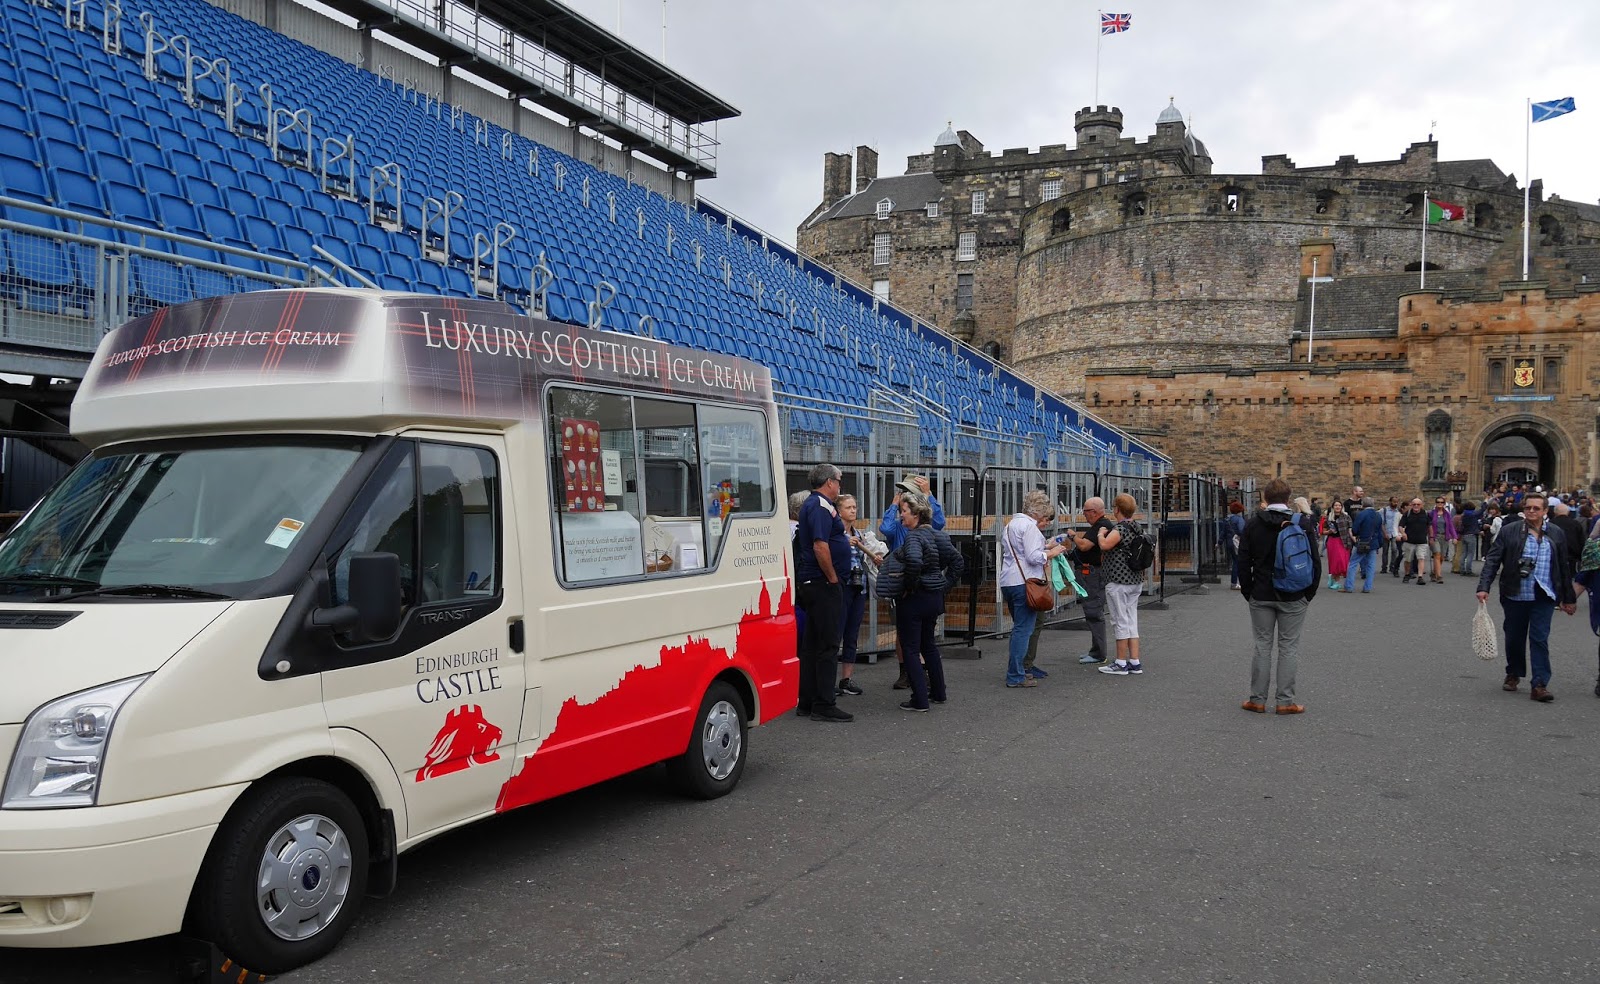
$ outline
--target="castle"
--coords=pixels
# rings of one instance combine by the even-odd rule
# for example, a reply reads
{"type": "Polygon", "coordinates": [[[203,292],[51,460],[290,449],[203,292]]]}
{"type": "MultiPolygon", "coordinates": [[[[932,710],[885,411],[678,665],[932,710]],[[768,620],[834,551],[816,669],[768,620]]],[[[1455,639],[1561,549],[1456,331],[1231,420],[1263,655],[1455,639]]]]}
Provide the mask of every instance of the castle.
{"type": "Polygon", "coordinates": [[[1088,106],[1075,114],[1076,144],[988,153],[970,133],[945,130],[930,153],[908,157],[907,174],[879,178],[873,150],[857,148],[853,192],[850,155],[826,155],[823,201],[798,229],[800,248],[917,314],[1011,361],[1016,367],[1160,445],[1182,469],[1285,477],[1304,490],[1342,491],[1354,481],[1404,494],[1420,489],[1475,488],[1516,458],[1546,482],[1587,483],[1600,473],[1592,394],[1600,394],[1600,369],[1591,355],[1600,277],[1600,206],[1545,197],[1540,181],[1531,182],[1533,273],[1520,277],[1523,188],[1490,160],[1441,161],[1433,140],[1412,144],[1397,160],[1300,167],[1283,155],[1263,157],[1261,174],[1214,174],[1208,150],[1169,104],[1144,142],[1122,136],[1122,111],[1088,106]],[[1427,225],[1426,271],[1421,256],[1425,196],[1465,207],[1463,219],[1427,225]]]}

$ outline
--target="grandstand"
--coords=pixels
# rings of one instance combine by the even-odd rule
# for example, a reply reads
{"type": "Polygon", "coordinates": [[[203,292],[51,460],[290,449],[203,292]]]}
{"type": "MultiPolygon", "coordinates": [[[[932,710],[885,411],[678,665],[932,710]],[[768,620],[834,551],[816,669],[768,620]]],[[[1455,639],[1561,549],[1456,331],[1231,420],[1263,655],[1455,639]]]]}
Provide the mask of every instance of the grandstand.
{"type": "MultiPolygon", "coordinates": [[[[787,458],[1073,468],[1147,475],[1166,467],[1164,456],[855,285],[694,194],[688,179],[715,174],[715,145],[701,125],[737,111],[550,0],[495,6],[503,13],[501,57],[446,30],[454,3],[388,10],[392,25],[444,64],[473,63],[493,85],[568,118],[567,133],[584,127],[612,152],[587,161],[477,115],[381,65],[376,73],[200,0],[0,0],[0,374],[0,438],[5,439],[0,510],[22,508],[79,450],[62,438],[70,389],[48,381],[78,379],[103,332],[128,317],[191,298],[277,286],[336,282],[499,299],[531,313],[753,358],[772,366],[784,417],[787,458]],[[563,74],[523,56],[537,15],[544,18],[541,42],[568,65],[563,74]],[[597,88],[573,83],[596,64],[603,76],[597,88]],[[630,165],[635,149],[664,163],[630,165]]],[[[372,9],[369,0],[341,0],[340,10],[372,9]]]]}

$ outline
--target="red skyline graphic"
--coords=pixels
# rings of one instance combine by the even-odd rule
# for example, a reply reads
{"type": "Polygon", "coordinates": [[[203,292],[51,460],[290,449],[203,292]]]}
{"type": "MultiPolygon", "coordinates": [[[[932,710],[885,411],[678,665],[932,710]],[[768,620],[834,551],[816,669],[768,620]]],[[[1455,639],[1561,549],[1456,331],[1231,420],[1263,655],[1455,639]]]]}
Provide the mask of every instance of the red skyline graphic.
{"type": "Polygon", "coordinates": [[[795,620],[788,578],[775,610],[764,578],[755,611],[747,611],[740,620],[732,654],[702,638],[689,637],[682,646],[662,646],[659,666],[633,666],[612,689],[588,705],[569,697],[560,708],[555,726],[532,756],[526,756],[502,789],[495,810],[502,812],[569,792],[665,759],[685,748],[705,686],[726,666],[739,665],[749,673],[757,689],[763,723],[791,709],[799,691],[795,620]]]}

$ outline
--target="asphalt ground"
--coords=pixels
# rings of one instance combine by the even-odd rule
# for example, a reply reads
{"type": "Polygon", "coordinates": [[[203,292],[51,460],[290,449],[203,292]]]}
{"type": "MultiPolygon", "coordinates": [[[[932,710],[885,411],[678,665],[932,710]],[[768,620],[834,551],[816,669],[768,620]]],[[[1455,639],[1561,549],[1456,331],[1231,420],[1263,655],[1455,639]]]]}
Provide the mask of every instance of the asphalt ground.
{"type": "MultiPolygon", "coordinates": [[[[842,699],[858,720],[841,726],[788,718],[752,733],[741,788],[710,804],[677,799],[658,767],[450,834],[403,856],[397,893],[371,902],[338,951],[282,982],[677,981],[895,982],[1592,981],[1600,978],[1600,771],[1597,766],[1596,642],[1585,615],[1555,617],[1553,704],[1501,691],[1502,667],[1471,655],[1472,581],[1454,575],[1422,589],[1382,575],[1372,595],[1319,592],[1305,627],[1298,691],[1309,712],[1296,717],[1245,713],[1250,647],[1246,602],[1222,584],[1140,614],[1147,674],[1113,678],[1075,664],[1088,636],[1071,630],[1047,633],[1040,656],[1051,676],[1037,689],[1003,688],[1004,640],[986,642],[984,659],[949,663],[951,702],[924,715],[899,711],[892,661],[859,669],[865,696],[842,699]]],[[[0,982],[167,981],[168,940],[86,951],[0,951],[0,982]]]]}

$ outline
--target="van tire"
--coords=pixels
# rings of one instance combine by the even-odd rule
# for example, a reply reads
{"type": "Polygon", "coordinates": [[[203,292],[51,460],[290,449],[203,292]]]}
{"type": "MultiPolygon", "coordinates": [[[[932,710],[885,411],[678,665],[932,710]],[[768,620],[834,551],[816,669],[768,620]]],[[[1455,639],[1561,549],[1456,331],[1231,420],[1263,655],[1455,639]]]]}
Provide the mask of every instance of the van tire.
{"type": "Polygon", "coordinates": [[[236,802],[216,834],[195,891],[195,911],[206,937],[240,966],[256,973],[278,974],[309,963],[331,952],[359,914],[368,881],[369,837],[360,813],[345,792],[326,782],[303,776],[285,776],[257,783],[236,802]],[[285,922],[281,929],[300,938],[289,938],[270,927],[264,912],[298,902],[320,917],[303,923],[285,922]],[[278,889],[262,895],[257,889],[269,853],[285,861],[278,889]]]}
{"type": "Polygon", "coordinates": [[[682,754],[667,763],[669,777],[682,794],[701,799],[713,799],[731,792],[740,780],[747,756],[748,729],[743,701],[735,689],[726,681],[716,681],[709,687],[700,704],[688,746],[682,754]]]}

